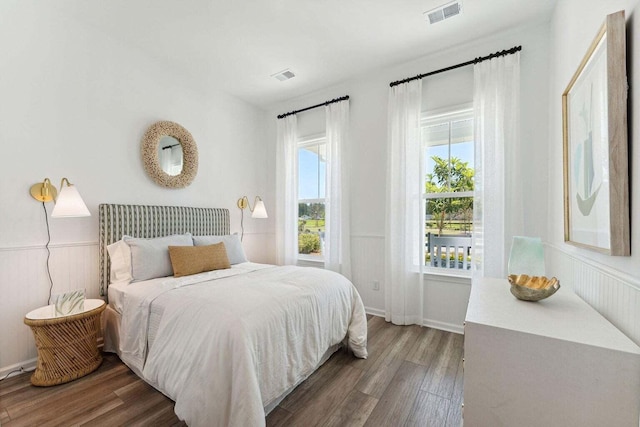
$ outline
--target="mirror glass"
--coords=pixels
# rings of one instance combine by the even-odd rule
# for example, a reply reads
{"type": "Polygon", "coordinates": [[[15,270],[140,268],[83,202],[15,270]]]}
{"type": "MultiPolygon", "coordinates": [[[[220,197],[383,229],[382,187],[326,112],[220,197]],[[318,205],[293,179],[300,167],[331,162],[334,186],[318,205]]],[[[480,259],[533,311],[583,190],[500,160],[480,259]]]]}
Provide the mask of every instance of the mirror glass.
{"type": "Polygon", "coordinates": [[[160,140],[158,146],[158,157],[162,170],[170,176],[177,176],[182,172],[183,166],[183,153],[182,146],[176,138],[165,135],[160,140]]]}

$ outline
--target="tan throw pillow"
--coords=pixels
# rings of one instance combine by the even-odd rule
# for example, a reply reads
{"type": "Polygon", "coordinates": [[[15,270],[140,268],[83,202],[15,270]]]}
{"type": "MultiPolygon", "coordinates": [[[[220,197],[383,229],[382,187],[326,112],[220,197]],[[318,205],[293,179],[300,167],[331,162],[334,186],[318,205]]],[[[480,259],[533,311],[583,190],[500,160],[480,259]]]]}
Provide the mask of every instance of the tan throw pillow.
{"type": "Polygon", "coordinates": [[[208,271],[231,268],[227,255],[224,243],[219,243],[205,246],[168,246],[169,253],[174,273],[174,277],[178,277],[195,274],[208,271]]]}

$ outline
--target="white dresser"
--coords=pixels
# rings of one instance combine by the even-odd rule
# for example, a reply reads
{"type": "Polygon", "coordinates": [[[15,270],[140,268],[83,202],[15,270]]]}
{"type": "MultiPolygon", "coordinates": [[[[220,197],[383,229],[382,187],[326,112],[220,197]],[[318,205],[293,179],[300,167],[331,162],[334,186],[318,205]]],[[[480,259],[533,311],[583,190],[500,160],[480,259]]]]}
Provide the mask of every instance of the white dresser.
{"type": "Polygon", "coordinates": [[[621,426],[638,427],[640,407],[640,348],[568,288],[561,288],[555,295],[538,302],[521,301],[512,296],[506,279],[486,279],[473,280],[465,324],[464,401],[464,427],[598,426],[621,426]]]}

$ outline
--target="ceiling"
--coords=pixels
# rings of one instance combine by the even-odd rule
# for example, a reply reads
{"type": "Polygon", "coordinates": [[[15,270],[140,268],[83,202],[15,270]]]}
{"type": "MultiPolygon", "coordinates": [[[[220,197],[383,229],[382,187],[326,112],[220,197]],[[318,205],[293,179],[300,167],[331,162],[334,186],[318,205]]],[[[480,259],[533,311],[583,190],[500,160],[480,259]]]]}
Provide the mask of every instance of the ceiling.
{"type": "Polygon", "coordinates": [[[178,69],[187,76],[207,88],[222,89],[255,105],[262,107],[335,84],[371,69],[404,62],[506,29],[549,19],[557,0],[462,0],[463,14],[430,26],[425,20],[422,13],[442,4],[447,0],[138,0],[78,1],[59,2],[57,7],[81,21],[138,48],[178,69]],[[283,83],[269,76],[289,67],[297,76],[283,83]]]}

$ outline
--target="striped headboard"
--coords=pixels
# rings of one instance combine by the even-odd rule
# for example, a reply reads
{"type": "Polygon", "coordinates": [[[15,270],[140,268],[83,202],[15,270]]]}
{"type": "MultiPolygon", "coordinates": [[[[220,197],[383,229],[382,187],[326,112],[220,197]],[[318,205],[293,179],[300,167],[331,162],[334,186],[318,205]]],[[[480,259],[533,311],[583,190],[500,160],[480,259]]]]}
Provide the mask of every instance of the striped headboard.
{"type": "Polygon", "coordinates": [[[99,213],[100,296],[105,296],[109,282],[110,266],[106,246],[119,240],[125,235],[142,238],[152,238],[189,232],[193,235],[225,235],[230,234],[229,210],[220,208],[204,208],[168,206],[99,204],[99,213]]]}

